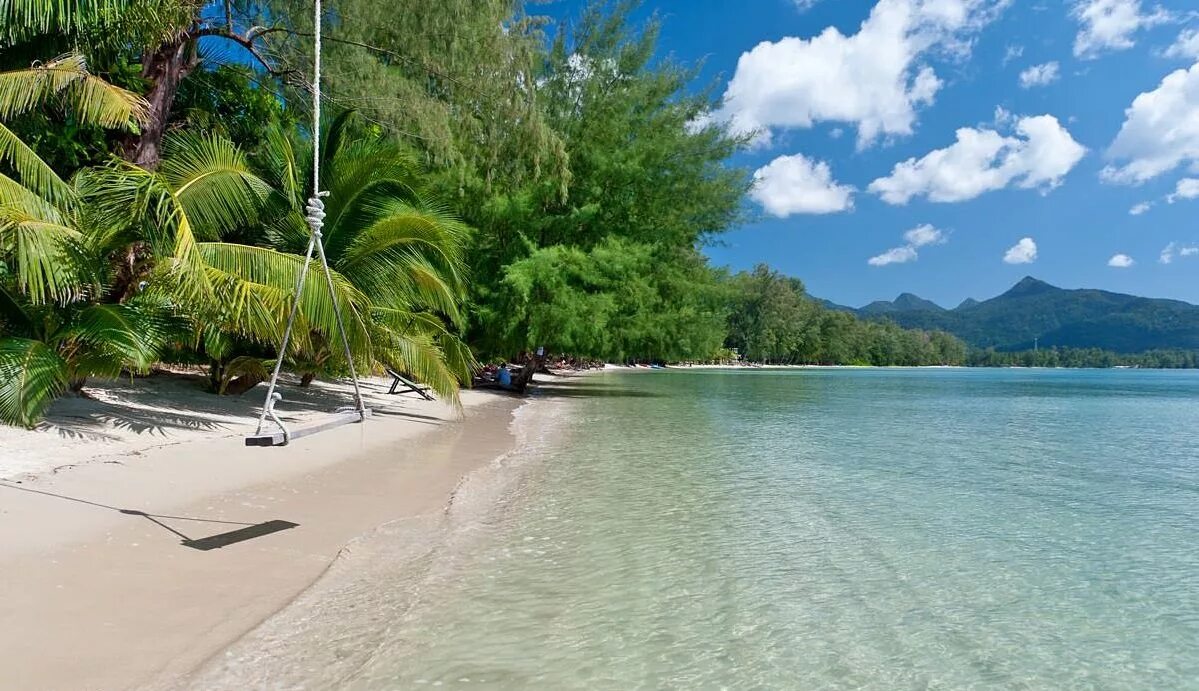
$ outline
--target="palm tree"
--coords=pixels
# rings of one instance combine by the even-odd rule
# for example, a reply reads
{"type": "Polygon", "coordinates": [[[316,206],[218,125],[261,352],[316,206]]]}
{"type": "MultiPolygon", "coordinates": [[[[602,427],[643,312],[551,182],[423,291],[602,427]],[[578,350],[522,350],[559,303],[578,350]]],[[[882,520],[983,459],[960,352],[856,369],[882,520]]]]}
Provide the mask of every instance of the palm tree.
{"type": "MultiPolygon", "coordinates": [[[[237,355],[236,341],[246,341],[269,349],[280,342],[304,257],[264,247],[221,241],[222,237],[256,224],[275,191],[250,168],[244,154],[225,138],[187,132],[170,135],[164,142],[164,157],[158,170],[150,171],[122,161],[81,174],[84,200],[107,224],[104,234],[120,252],[122,277],[112,289],[119,294],[141,291],[169,302],[194,322],[194,340],[212,359],[214,389],[222,389],[223,370],[237,355]]],[[[337,332],[334,301],[340,309],[354,357],[369,361],[372,337],[368,323],[369,299],[341,275],[331,273],[335,293],[331,298],[320,266],[312,266],[297,298],[300,302],[293,341],[295,349],[310,348],[312,341],[337,332]]]]}
{"type": "Polygon", "coordinates": [[[62,179],[2,122],[48,105],[70,109],[80,122],[115,129],[133,129],[146,110],[144,102],[134,94],[111,85],[88,73],[82,56],[70,54],[31,68],[0,73],[0,163],[17,177],[0,174],[0,421],[31,426],[40,418],[50,400],[70,384],[93,374],[115,374],[124,369],[138,371],[148,368],[162,339],[169,333],[170,321],[150,302],[126,305],[92,305],[102,291],[104,270],[95,253],[98,247],[77,186],[62,179]]]}
{"type": "MultiPolygon", "coordinates": [[[[337,117],[326,133],[320,162],[322,186],[328,189],[323,237],[330,267],[370,299],[369,324],[375,362],[415,375],[443,395],[454,397],[459,383],[468,381],[476,364],[469,349],[456,334],[464,325],[462,306],[466,296],[465,257],[469,228],[419,189],[416,160],[391,139],[354,135],[352,110],[337,117]]],[[[303,163],[312,159],[309,140],[274,132],[269,134],[261,163],[263,174],[277,191],[275,202],[280,210],[265,228],[264,242],[281,251],[302,252],[308,239],[302,208],[310,186],[311,168],[303,163]]],[[[331,356],[327,341],[304,351],[295,359],[309,364],[308,378],[331,356]]]]}

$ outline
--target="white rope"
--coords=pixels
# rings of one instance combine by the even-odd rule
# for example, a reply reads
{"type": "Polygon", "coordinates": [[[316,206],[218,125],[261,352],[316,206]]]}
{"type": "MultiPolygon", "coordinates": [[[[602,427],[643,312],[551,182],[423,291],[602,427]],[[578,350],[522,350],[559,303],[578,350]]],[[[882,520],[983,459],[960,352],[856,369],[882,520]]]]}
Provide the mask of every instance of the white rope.
{"type": "Polygon", "coordinates": [[[262,412],[259,418],[255,435],[260,435],[267,416],[283,431],[285,445],[290,441],[290,433],[275,414],[274,405],[283,398],[276,391],[278,379],[299,307],[301,293],[305,285],[314,247],[318,252],[346,358],[350,369],[354,392],[355,409],[364,421],[367,415],[361,392],[352,353],[323,246],[322,233],[325,215],[323,197],[328,196],[329,192],[320,190],[320,130],[322,0],[314,0],[314,65],[313,88],[313,120],[312,135],[313,149],[312,196],[307,201],[305,218],[310,228],[310,236],[302,269],[297,281],[292,305],[269,384],[262,412]]]}

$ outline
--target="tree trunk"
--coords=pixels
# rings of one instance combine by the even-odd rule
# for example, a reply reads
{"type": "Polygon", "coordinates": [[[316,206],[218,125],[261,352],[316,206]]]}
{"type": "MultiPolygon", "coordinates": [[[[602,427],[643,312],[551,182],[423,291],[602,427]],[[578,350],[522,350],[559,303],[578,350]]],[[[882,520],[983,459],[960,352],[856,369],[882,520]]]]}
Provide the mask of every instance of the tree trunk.
{"type": "Polygon", "coordinates": [[[159,163],[161,155],[160,148],[171,115],[173,103],[181,81],[198,65],[195,41],[185,32],[176,40],[163,44],[156,49],[145,54],[142,60],[142,77],[151,84],[145,96],[149,104],[147,119],[140,131],[126,138],[122,148],[122,154],[125,159],[147,170],[154,170],[159,163]]]}
{"type": "Polygon", "coordinates": [[[305,388],[309,387],[312,382],[315,378],[316,374],[312,372],[306,372],[301,377],[299,385],[301,388],[305,388]]]}
{"type": "Polygon", "coordinates": [[[221,386],[224,376],[224,364],[221,360],[213,359],[210,363],[209,371],[208,375],[210,392],[219,394],[221,390],[221,386]]]}
{"type": "Polygon", "coordinates": [[[72,396],[82,398],[91,398],[89,394],[83,390],[87,380],[86,376],[74,376],[69,380],[68,387],[68,393],[72,396]]]}

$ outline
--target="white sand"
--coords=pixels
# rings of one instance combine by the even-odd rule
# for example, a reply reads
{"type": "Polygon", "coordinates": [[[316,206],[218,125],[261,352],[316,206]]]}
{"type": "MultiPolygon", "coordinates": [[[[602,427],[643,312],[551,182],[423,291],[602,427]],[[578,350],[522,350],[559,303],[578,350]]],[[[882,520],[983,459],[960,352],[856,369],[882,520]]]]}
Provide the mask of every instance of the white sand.
{"type": "MultiPolygon", "coordinates": [[[[264,387],[241,397],[216,397],[201,391],[195,378],[163,375],[128,383],[111,383],[92,389],[97,400],[71,399],[56,403],[45,426],[35,431],[0,428],[0,589],[0,689],[126,689],[148,685],[172,687],[190,671],[291,601],[321,574],[342,547],[358,535],[391,520],[441,512],[462,477],[513,446],[509,425],[516,398],[481,392],[464,392],[463,411],[412,396],[388,396],[386,379],[367,383],[374,419],[298,440],[286,448],[245,448],[241,436],[252,430],[264,387]],[[270,521],[287,521],[298,526],[206,551],[189,547],[187,542],[270,521]]],[[[324,385],[305,391],[288,386],[280,410],[298,411],[287,417],[308,418],[347,401],[339,387],[324,385]]]]}
{"type": "MultiPolygon", "coordinates": [[[[14,479],[42,474],[84,463],[115,461],[161,446],[250,434],[254,431],[265,393],[265,383],[242,396],[218,396],[205,392],[203,377],[197,374],[163,372],[132,380],[95,380],[85,390],[90,398],[64,397],[54,401],[44,422],[32,431],[0,424],[0,479],[14,479]]],[[[277,406],[281,418],[300,425],[340,406],[352,405],[352,390],[347,383],[314,382],[308,389],[295,386],[295,376],[282,375],[280,391],[285,399],[277,406]]],[[[413,393],[400,396],[387,396],[390,378],[367,378],[361,386],[368,406],[384,411],[403,410],[422,400],[413,393]]]]}

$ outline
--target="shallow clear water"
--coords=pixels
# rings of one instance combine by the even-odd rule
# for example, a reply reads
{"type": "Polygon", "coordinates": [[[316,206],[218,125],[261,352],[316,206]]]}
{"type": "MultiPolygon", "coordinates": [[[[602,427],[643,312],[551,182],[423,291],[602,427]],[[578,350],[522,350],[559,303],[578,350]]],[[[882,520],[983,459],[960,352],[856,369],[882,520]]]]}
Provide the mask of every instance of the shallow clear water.
{"type": "Polygon", "coordinates": [[[408,688],[424,684],[464,688],[649,689],[1199,688],[1199,373],[1138,371],[898,370],[704,371],[603,374],[558,388],[567,406],[542,406],[523,422],[533,429],[562,427],[511,458],[502,501],[455,524],[456,542],[418,575],[369,571],[377,607],[402,596],[404,608],[352,640],[371,651],[335,679],[356,688],[408,688]]]}

